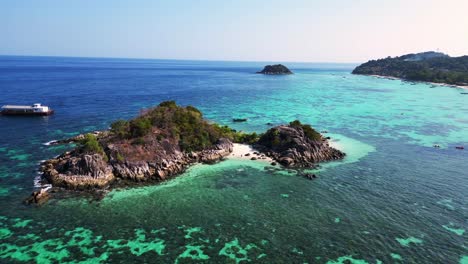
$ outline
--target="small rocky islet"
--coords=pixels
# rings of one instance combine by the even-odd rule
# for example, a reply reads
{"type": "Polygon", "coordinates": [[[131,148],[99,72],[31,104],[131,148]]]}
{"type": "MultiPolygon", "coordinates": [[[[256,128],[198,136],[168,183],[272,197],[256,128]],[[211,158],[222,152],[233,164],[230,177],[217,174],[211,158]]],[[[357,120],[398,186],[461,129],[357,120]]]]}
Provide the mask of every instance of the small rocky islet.
{"type": "Polygon", "coordinates": [[[330,146],[327,139],[309,125],[301,123],[298,119],[286,125],[282,125],[274,127],[266,131],[253,146],[257,150],[272,158],[285,167],[306,168],[311,168],[315,167],[317,163],[327,161],[343,159],[346,154],[330,146]]]}
{"type": "MultiPolygon", "coordinates": [[[[121,120],[114,122],[109,130],[91,133],[56,142],[53,144],[78,143],[76,148],[41,164],[40,170],[44,179],[54,187],[72,190],[103,190],[112,187],[125,186],[129,183],[148,182],[161,182],[182,173],[191,165],[197,163],[213,163],[223,160],[233,151],[233,143],[249,144],[261,153],[273,159],[284,167],[295,168],[315,167],[318,162],[342,159],[346,154],[329,146],[328,140],[310,126],[296,120],[288,124],[274,127],[262,134],[240,132],[226,126],[222,126],[206,121],[199,110],[191,106],[183,107],[177,105],[173,100],[160,103],[157,107],[145,110],[141,115],[129,121],[121,120]]],[[[33,204],[37,199],[29,199],[33,204]]]]}
{"type": "Polygon", "coordinates": [[[293,72],[285,66],[281,64],[277,64],[275,65],[266,65],[263,70],[260,71],[256,73],[258,74],[273,75],[286,75],[293,74],[293,72]]]}

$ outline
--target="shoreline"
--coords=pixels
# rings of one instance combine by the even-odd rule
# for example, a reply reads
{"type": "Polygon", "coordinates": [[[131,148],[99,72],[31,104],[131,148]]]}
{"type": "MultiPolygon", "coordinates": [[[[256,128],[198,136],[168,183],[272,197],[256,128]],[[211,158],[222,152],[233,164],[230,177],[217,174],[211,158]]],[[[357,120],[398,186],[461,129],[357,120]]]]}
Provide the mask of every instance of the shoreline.
{"type": "Polygon", "coordinates": [[[268,163],[270,164],[274,162],[277,163],[276,161],[269,157],[263,154],[256,150],[251,146],[246,144],[234,143],[233,144],[233,150],[227,157],[228,159],[247,160],[262,162],[268,163]],[[253,160],[252,159],[252,158],[257,158],[253,160]]]}
{"type": "Polygon", "coordinates": [[[468,84],[467,86],[457,85],[445,83],[438,83],[426,81],[413,81],[402,78],[391,76],[380,75],[376,75],[358,74],[359,75],[369,76],[372,77],[384,79],[395,80],[397,80],[409,82],[422,83],[428,84],[445,87],[456,88],[467,89],[468,91],[468,84]]]}

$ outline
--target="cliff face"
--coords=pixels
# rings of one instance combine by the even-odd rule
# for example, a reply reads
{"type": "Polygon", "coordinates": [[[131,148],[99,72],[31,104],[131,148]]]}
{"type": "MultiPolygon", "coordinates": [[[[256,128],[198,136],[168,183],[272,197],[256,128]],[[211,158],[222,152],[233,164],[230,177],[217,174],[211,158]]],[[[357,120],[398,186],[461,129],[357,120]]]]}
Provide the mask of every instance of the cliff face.
{"type": "MultiPolygon", "coordinates": [[[[208,163],[213,163],[218,161],[229,155],[232,151],[233,143],[228,139],[220,138],[218,143],[211,147],[201,151],[193,152],[183,152],[176,146],[172,146],[166,151],[160,151],[160,145],[145,146],[147,152],[151,152],[151,156],[144,158],[141,155],[139,159],[131,158],[127,160],[118,160],[117,155],[119,146],[112,144],[107,145],[106,151],[106,155],[96,154],[84,154],[77,151],[68,152],[54,159],[46,161],[42,166],[43,176],[54,186],[80,190],[89,189],[101,189],[106,187],[117,179],[139,182],[152,181],[161,181],[181,173],[190,165],[197,162],[208,163]],[[110,157],[107,161],[105,157],[110,157]]],[[[135,149],[127,151],[140,151],[135,149]]]]}
{"type": "Polygon", "coordinates": [[[342,152],[329,146],[328,141],[318,133],[311,129],[311,126],[299,124],[298,120],[296,124],[285,125],[272,128],[265,133],[256,144],[255,147],[264,153],[277,161],[284,166],[289,167],[315,167],[318,162],[336,160],[344,158],[345,154],[342,152]]]}
{"type": "Polygon", "coordinates": [[[256,73],[262,74],[271,75],[280,75],[293,74],[287,67],[281,64],[276,64],[278,65],[269,65],[265,66],[263,70],[256,73]]]}

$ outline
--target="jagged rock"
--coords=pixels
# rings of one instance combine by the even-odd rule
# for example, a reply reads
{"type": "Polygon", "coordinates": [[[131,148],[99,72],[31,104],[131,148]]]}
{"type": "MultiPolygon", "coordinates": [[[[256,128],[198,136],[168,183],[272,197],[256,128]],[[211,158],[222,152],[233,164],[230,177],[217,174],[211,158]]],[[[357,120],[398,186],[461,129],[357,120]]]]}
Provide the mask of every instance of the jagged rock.
{"type": "Polygon", "coordinates": [[[218,161],[229,155],[233,150],[233,146],[232,142],[228,139],[224,138],[221,138],[213,148],[206,150],[201,151],[200,153],[200,157],[199,161],[201,162],[210,164],[218,161]]]}
{"type": "Polygon", "coordinates": [[[284,166],[288,167],[289,166],[293,165],[294,164],[294,160],[292,158],[288,157],[279,157],[278,160],[278,162],[284,166]]]}
{"type": "Polygon", "coordinates": [[[272,158],[285,167],[314,167],[319,162],[341,159],[346,155],[344,153],[329,146],[327,140],[311,128],[299,123],[295,125],[283,125],[272,128],[265,133],[260,139],[255,146],[256,149],[260,150],[266,155],[272,158]],[[303,127],[307,127],[308,131],[306,134],[303,127]]]}
{"type": "MultiPolygon", "coordinates": [[[[141,181],[145,179],[150,177],[155,174],[156,170],[154,167],[150,166],[148,162],[144,161],[134,162],[116,163],[112,164],[114,174],[120,178],[125,179],[136,181],[141,181]]],[[[161,178],[164,179],[164,177],[161,178]]]]}
{"type": "Polygon", "coordinates": [[[26,199],[24,201],[25,204],[41,204],[45,202],[49,199],[49,195],[46,189],[40,189],[39,191],[35,191],[26,199]]]}
{"type": "Polygon", "coordinates": [[[94,154],[90,155],[86,154],[81,154],[75,151],[71,152],[68,152],[60,156],[56,159],[49,160],[44,163],[42,167],[43,176],[51,183],[55,186],[63,187],[71,189],[103,188],[109,184],[114,180],[113,168],[107,162],[103,156],[99,154],[94,154]]]}
{"type": "Polygon", "coordinates": [[[197,152],[184,153],[176,148],[166,148],[167,152],[159,151],[156,145],[150,145],[146,147],[154,147],[154,152],[150,160],[146,159],[136,160],[129,159],[122,162],[118,161],[113,157],[116,151],[120,151],[119,147],[115,144],[110,144],[106,147],[107,155],[112,157],[107,162],[102,154],[83,154],[76,151],[66,153],[55,159],[48,160],[43,164],[42,169],[44,177],[54,186],[63,187],[70,189],[82,190],[87,189],[102,189],[109,185],[117,178],[136,182],[153,181],[160,181],[181,173],[185,171],[187,167],[196,162],[211,163],[217,162],[230,154],[233,149],[233,144],[229,139],[221,138],[213,147],[197,152]]]}
{"type": "Polygon", "coordinates": [[[307,173],[303,175],[304,177],[310,180],[312,180],[318,177],[314,174],[308,173],[307,173]]]}

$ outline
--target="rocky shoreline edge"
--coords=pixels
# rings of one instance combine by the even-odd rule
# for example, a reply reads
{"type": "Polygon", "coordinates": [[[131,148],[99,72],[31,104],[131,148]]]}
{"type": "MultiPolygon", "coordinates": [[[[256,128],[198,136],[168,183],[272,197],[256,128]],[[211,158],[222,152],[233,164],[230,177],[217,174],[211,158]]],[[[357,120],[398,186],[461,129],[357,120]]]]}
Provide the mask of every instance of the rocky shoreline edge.
{"type": "Polygon", "coordinates": [[[425,81],[415,81],[397,77],[384,75],[370,74],[358,74],[361,75],[377,78],[381,79],[396,80],[397,80],[405,82],[414,83],[418,83],[429,84],[433,86],[437,86],[453,88],[468,89],[468,86],[464,85],[460,85],[444,83],[440,83],[425,81]]]}

